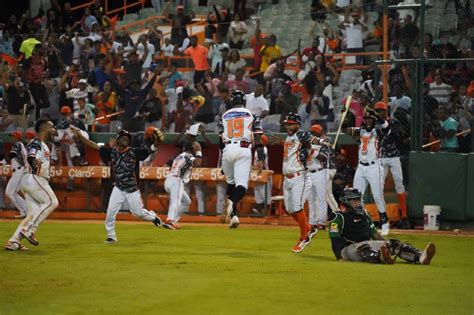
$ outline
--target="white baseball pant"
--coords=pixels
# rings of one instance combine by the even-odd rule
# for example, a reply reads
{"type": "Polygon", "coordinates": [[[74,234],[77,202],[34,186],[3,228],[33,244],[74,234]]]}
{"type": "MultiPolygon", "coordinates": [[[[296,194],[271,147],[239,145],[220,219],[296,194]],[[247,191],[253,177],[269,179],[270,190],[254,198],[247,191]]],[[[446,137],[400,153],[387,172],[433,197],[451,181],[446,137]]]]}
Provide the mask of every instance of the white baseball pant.
{"type": "Polygon", "coordinates": [[[111,194],[108,206],[106,219],[105,224],[107,235],[107,237],[112,239],[117,240],[115,229],[116,216],[120,210],[124,202],[127,202],[128,208],[133,215],[147,221],[153,221],[157,216],[155,212],[144,209],[142,198],[139,190],[130,193],[120,190],[118,187],[114,186],[111,194]]]}
{"type": "Polygon", "coordinates": [[[383,179],[383,167],[380,160],[376,160],[373,164],[366,166],[359,163],[355,174],[353,183],[353,187],[359,190],[363,196],[366,190],[368,183],[371,189],[374,200],[380,213],[385,213],[386,211],[384,198],[383,193],[384,182],[383,179]]]}
{"type": "Polygon", "coordinates": [[[9,240],[19,242],[21,238],[20,231],[24,231],[26,235],[37,231],[38,227],[49,215],[53,211],[58,207],[58,199],[51,188],[47,179],[33,174],[24,174],[21,184],[21,189],[25,197],[28,211],[27,217],[20,223],[15,232],[9,240]]]}
{"type": "Polygon", "coordinates": [[[25,173],[25,167],[14,168],[12,164],[12,169],[13,173],[6,187],[5,192],[6,195],[10,200],[18,211],[19,211],[21,215],[25,215],[28,213],[27,208],[26,200],[19,194],[21,187],[21,182],[23,177],[25,173]]]}
{"type": "Polygon", "coordinates": [[[216,213],[218,214],[222,214],[226,197],[227,185],[225,182],[217,182],[216,185],[216,200],[217,198],[216,207],[216,213]]]}
{"type": "Polygon", "coordinates": [[[266,202],[267,200],[266,204],[269,205],[271,204],[272,190],[272,177],[269,177],[268,182],[265,184],[256,184],[254,188],[254,195],[256,204],[265,204],[265,187],[267,187],[266,202]]]}
{"type": "Polygon", "coordinates": [[[333,180],[337,171],[336,169],[327,169],[327,175],[326,196],[326,200],[329,206],[333,212],[335,211],[339,211],[339,207],[337,202],[333,194],[333,180]]]}
{"type": "Polygon", "coordinates": [[[389,171],[391,172],[394,181],[396,193],[399,194],[406,192],[403,183],[403,175],[401,165],[400,157],[394,157],[390,158],[382,158],[382,162],[384,171],[384,183],[385,181],[389,171]]]}
{"type": "Polygon", "coordinates": [[[169,206],[167,218],[167,222],[169,220],[174,223],[178,222],[181,216],[188,208],[191,203],[191,200],[185,190],[185,186],[182,179],[175,176],[168,176],[164,183],[164,187],[166,191],[170,195],[169,200],[169,206]]]}
{"type": "Polygon", "coordinates": [[[309,172],[309,177],[311,181],[311,194],[308,201],[309,205],[309,224],[313,225],[320,224],[325,224],[327,220],[327,210],[328,206],[326,200],[327,169],[322,169],[315,172],[309,172]]]}
{"type": "Polygon", "coordinates": [[[285,176],[283,184],[284,199],[286,211],[290,214],[297,212],[304,209],[304,205],[306,201],[310,198],[312,186],[311,181],[309,177],[306,173],[299,173],[301,174],[291,178],[291,179],[285,176]]]}
{"type": "MultiPolygon", "coordinates": [[[[190,181],[189,183],[184,186],[184,188],[186,192],[189,197],[191,196],[191,191],[192,187],[194,187],[197,200],[198,210],[198,212],[202,214],[205,213],[205,209],[206,201],[205,203],[206,196],[205,187],[206,187],[204,182],[200,181],[190,181]]],[[[188,207],[185,211],[189,211],[188,207]]]]}
{"type": "Polygon", "coordinates": [[[236,186],[242,186],[248,189],[248,182],[250,174],[251,169],[252,155],[250,148],[242,148],[239,143],[233,143],[225,145],[222,155],[222,169],[226,177],[227,184],[232,184],[236,186]]]}

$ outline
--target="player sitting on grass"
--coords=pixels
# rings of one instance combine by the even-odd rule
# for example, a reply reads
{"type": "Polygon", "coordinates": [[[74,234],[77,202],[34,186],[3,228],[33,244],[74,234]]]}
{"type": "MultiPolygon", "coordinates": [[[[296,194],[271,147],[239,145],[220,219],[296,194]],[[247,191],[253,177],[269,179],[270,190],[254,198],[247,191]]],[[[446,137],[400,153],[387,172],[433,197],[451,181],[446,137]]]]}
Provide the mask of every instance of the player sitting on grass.
{"type": "Polygon", "coordinates": [[[420,250],[408,244],[395,239],[385,240],[383,236],[378,232],[370,217],[362,206],[361,201],[362,194],[358,189],[351,188],[346,190],[341,194],[340,202],[344,205],[345,209],[337,212],[333,212],[329,230],[329,235],[332,245],[332,249],[337,259],[342,260],[374,263],[393,264],[396,258],[399,257],[407,262],[416,264],[429,265],[436,251],[435,243],[429,243],[423,251],[420,250]]]}
{"type": "Polygon", "coordinates": [[[129,209],[132,214],[147,221],[151,221],[159,228],[162,224],[161,219],[157,216],[155,212],[144,209],[140,191],[137,185],[137,178],[136,173],[138,165],[137,162],[145,160],[151,153],[155,151],[158,144],[163,141],[164,137],[161,131],[157,130],[150,147],[136,148],[128,147],[131,140],[131,134],[125,130],[121,130],[118,134],[116,139],[117,147],[111,148],[100,146],[91,140],[84,138],[82,134],[76,128],[75,136],[88,146],[99,151],[100,156],[105,163],[111,165],[111,171],[114,182],[114,187],[109,201],[106,220],[105,224],[107,233],[106,243],[113,243],[117,241],[115,230],[115,224],[116,216],[125,201],[128,205],[129,209]]]}

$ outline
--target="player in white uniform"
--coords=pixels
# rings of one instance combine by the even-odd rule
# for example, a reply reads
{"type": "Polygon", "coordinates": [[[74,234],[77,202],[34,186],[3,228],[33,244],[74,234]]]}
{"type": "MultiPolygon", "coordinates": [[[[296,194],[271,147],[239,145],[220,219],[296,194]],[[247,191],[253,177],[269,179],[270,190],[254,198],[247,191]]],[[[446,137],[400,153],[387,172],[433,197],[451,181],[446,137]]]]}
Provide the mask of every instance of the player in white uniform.
{"type": "Polygon", "coordinates": [[[27,161],[27,153],[26,148],[22,141],[23,137],[23,133],[19,130],[15,130],[10,135],[15,141],[12,146],[9,156],[11,163],[12,175],[6,187],[5,192],[6,195],[11,201],[15,207],[20,213],[20,215],[14,217],[17,218],[25,218],[27,214],[27,205],[25,200],[19,192],[21,187],[21,181],[24,175],[28,170],[26,163],[27,161]]]}
{"type": "Polygon", "coordinates": [[[35,125],[35,129],[38,134],[36,138],[30,141],[27,146],[27,160],[32,172],[25,175],[22,180],[21,188],[26,200],[28,211],[27,217],[20,223],[17,229],[4,248],[8,250],[18,250],[27,249],[20,244],[22,237],[26,238],[30,244],[37,246],[39,243],[35,235],[40,223],[46,219],[53,210],[57,208],[58,204],[58,199],[49,185],[50,173],[50,158],[51,152],[46,142],[51,143],[52,138],[56,133],[53,123],[47,119],[38,119],[35,125]]]}
{"type": "MultiPolygon", "coordinates": [[[[271,195],[272,185],[272,177],[270,176],[266,184],[255,184],[254,189],[254,195],[256,204],[252,211],[257,214],[265,214],[265,208],[271,204],[271,199],[272,193],[271,195]]],[[[263,147],[264,157],[265,158],[263,167],[264,171],[269,169],[268,158],[268,150],[266,146],[268,143],[268,137],[265,135],[261,135],[261,144],[256,145],[256,147],[261,146],[263,147]]],[[[259,152],[255,151],[253,160],[254,162],[254,167],[258,169],[258,164],[259,162],[258,157],[258,153],[259,152]]]]}
{"type": "Polygon", "coordinates": [[[312,186],[307,170],[307,160],[311,149],[311,145],[319,143],[318,139],[314,137],[309,133],[300,129],[301,123],[301,117],[297,114],[289,113],[284,120],[287,136],[284,142],[283,171],[284,180],[283,184],[284,198],[286,211],[297,221],[300,229],[300,236],[298,242],[291,250],[296,253],[303,251],[306,246],[309,245],[312,239],[317,232],[317,228],[313,228],[308,224],[304,208],[305,202],[310,198],[312,186]]]}
{"type": "Polygon", "coordinates": [[[174,159],[170,170],[164,183],[164,188],[170,196],[169,199],[169,206],[167,219],[163,226],[163,227],[174,230],[181,228],[177,223],[181,216],[191,204],[191,200],[185,189],[185,185],[190,182],[193,164],[195,158],[193,154],[193,144],[190,142],[186,142],[183,148],[183,152],[174,159]]]}
{"type": "Polygon", "coordinates": [[[380,217],[380,222],[382,226],[381,234],[385,236],[389,234],[389,225],[385,205],[383,192],[384,182],[384,175],[382,162],[380,158],[381,156],[380,144],[381,138],[387,135],[390,129],[389,123],[376,113],[375,111],[371,110],[371,113],[366,113],[363,119],[363,124],[358,128],[350,127],[344,129],[344,132],[352,136],[360,136],[359,157],[359,163],[354,177],[353,186],[361,192],[363,197],[368,183],[371,189],[374,200],[377,206],[380,217]]]}
{"type": "MultiPolygon", "coordinates": [[[[237,228],[240,223],[237,214],[237,207],[238,203],[244,196],[247,190],[252,163],[252,146],[254,139],[260,143],[260,135],[262,131],[259,118],[252,114],[245,106],[246,94],[238,90],[233,92],[231,101],[234,107],[223,114],[219,132],[222,150],[222,169],[227,181],[227,193],[228,199],[224,210],[226,219],[230,219],[229,228],[237,228]]],[[[258,157],[258,168],[260,172],[263,167],[264,156],[262,147],[257,147],[258,157]]]]}

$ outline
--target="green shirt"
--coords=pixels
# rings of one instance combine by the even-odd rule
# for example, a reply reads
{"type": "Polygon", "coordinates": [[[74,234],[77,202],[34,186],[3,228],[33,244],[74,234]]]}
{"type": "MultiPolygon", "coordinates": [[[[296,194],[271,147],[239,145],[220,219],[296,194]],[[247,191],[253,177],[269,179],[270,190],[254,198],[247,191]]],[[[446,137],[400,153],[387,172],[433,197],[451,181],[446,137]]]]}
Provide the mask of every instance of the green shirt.
{"type": "Polygon", "coordinates": [[[370,216],[366,213],[363,215],[358,215],[352,211],[340,211],[334,212],[335,218],[330,222],[329,231],[329,238],[336,238],[341,237],[348,241],[356,243],[370,239],[377,231],[373,222],[370,216]]]}

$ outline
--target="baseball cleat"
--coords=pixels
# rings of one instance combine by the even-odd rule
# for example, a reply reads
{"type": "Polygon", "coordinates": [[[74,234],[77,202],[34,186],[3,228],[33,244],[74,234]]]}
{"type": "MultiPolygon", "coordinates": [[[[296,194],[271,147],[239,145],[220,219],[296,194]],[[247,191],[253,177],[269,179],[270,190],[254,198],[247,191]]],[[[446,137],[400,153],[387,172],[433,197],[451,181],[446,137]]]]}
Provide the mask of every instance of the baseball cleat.
{"type": "Polygon", "coordinates": [[[163,225],[162,221],[157,215],[156,217],[152,222],[155,226],[160,227],[163,225]]]}
{"type": "Polygon", "coordinates": [[[177,224],[172,221],[168,220],[167,219],[166,223],[163,223],[163,227],[167,229],[174,230],[180,229],[181,227],[177,224]]]}
{"type": "Polygon", "coordinates": [[[294,253],[298,253],[303,251],[305,248],[311,241],[307,242],[308,239],[304,240],[300,239],[296,245],[292,248],[292,252],[294,253]]]}
{"type": "Polygon", "coordinates": [[[112,238],[108,238],[103,242],[107,244],[112,244],[117,242],[117,240],[112,238]]]}
{"type": "Polygon", "coordinates": [[[26,216],[26,214],[22,213],[13,217],[16,219],[24,219],[26,216]]]}
{"type": "Polygon", "coordinates": [[[29,249],[21,244],[20,242],[16,242],[8,241],[6,245],[5,246],[5,250],[12,251],[28,251],[29,249]]]}
{"type": "Polygon", "coordinates": [[[222,216],[224,217],[225,221],[229,220],[231,219],[231,215],[233,210],[233,202],[229,199],[227,198],[225,202],[224,208],[222,216]]]}
{"type": "Polygon", "coordinates": [[[34,233],[32,233],[28,234],[26,231],[22,230],[21,229],[20,234],[25,238],[26,238],[31,245],[38,246],[39,244],[38,240],[36,238],[34,233]]]}
{"type": "Polygon", "coordinates": [[[313,238],[318,232],[318,228],[314,227],[316,226],[311,226],[311,228],[307,235],[308,240],[309,238],[309,242],[308,244],[310,243],[313,238]]]}
{"type": "Polygon", "coordinates": [[[230,229],[234,229],[238,228],[238,227],[240,224],[239,218],[235,215],[231,218],[229,226],[230,229]]]}
{"type": "Polygon", "coordinates": [[[421,255],[419,260],[420,264],[425,265],[429,265],[436,252],[436,247],[434,243],[429,243],[423,251],[421,255]]]}
{"type": "Polygon", "coordinates": [[[382,245],[379,251],[380,255],[380,260],[381,258],[382,263],[387,264],[394,264],[395,261],[394,260],[391,256],[390,250],[386,245],[382,245]]]}
{"type": "Polygon", "coordinates": [[[389,235],[390,230],[390,226],[389,223],[385,223],[384,225],[383,223],[381,230],[381,234],[382,236],[386,236],[389,235]]]}

